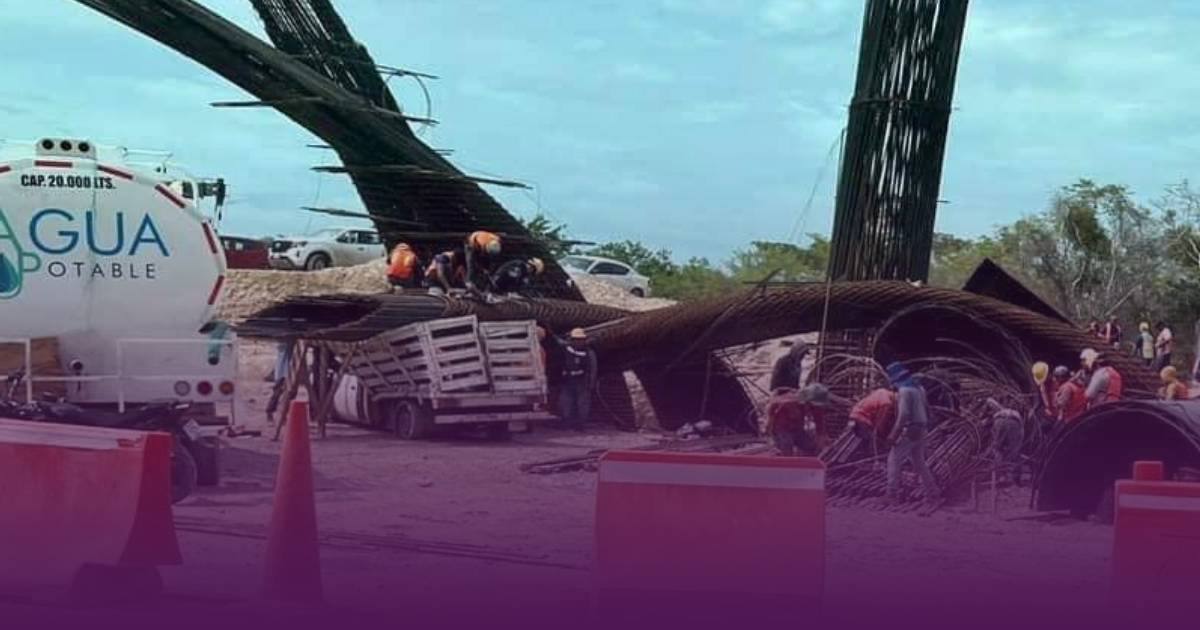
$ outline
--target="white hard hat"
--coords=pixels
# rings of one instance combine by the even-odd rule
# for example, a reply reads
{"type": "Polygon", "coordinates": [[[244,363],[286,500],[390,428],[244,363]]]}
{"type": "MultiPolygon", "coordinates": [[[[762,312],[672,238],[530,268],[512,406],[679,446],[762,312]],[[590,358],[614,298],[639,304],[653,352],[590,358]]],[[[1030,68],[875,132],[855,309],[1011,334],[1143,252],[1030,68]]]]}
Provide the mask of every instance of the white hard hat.
{"type": "Polygon", "coordinates": [[[486,251],[489,255],[495,255],[500,253],[501,249],[501,244],[498,238],[488,242],[485,247],[486,251]]]}
{"type": "Polygon", "coordinates": [[[545,266],[544,262],[539,258],[535,257],[528,260],[533,267],[536,274],[541,274],[544,272],[545,266]]]}
{"type": "Polygon", "coordinates": [[[1094,348],[1085,348],[1080,355],[1081,360],[1086,366],[1090,367],[1095,361],[1098,358],[1099,354],[1094,348]]]}

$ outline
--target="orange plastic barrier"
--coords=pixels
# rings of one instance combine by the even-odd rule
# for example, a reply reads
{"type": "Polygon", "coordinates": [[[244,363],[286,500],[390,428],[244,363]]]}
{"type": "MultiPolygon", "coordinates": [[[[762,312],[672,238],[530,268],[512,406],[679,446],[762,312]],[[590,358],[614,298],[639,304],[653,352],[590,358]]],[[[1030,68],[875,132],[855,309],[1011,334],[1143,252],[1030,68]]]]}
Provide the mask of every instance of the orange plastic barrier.
{"type": "Polygon", "coordinates": [[[170,438],[168,434],[26,422],[0,419],[0,580],[16,583],[65,584],[85,565],[144,567],[179,564],[181,559],[171,511],[170,482],[170,438]]]}
{"type": "Polygon", "coordinates": [[[595,537],[594,600],[600,617],[686,612],[705,616],[725,612],[738,616],[747,610],[804,613],[819,604],[824,586],[825,556],[825,514],[824,465],[816,459],[625,451],[608,453],[601,458],[598,480],[595,537]]]}
{"type": "Polygon", "coordinates": [[[1152,603],[1190,605],[1195,610],[1200,610],[1196,590],[1200,582],[1200,484],[1163,481],[1163,465],[1159,462],[1137,462],[1134,466],[1134,479],[1116,481],[1113,565],[1113,597],[1118,605],[1139,606],[1152,603]]]}

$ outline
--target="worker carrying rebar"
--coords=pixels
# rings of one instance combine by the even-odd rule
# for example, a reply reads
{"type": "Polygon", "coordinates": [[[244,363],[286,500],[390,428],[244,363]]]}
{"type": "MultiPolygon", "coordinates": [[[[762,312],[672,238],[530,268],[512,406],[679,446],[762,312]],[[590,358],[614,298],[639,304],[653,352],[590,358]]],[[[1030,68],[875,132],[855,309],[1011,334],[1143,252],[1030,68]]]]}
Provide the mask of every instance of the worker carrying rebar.
{"type": "Polygon", "coordinates": [[[849,413],[851,429],[858,438],[873,449],[878,441],[884,440],[890,432],[895,419],[896,409],[896,393],[888,388],[877,388],[853,405],[849,413]]]}
{"type": "Polygon", "coordinates": [[[809,346],[803,342],[794,342],[786,354],[777,359],[773,367],[769,387],[769,391],[773,392],[778,389],[785,388],[796,390],[800,389],[802,376],[802,364],[809,351],[809,346]]]}
{"type": "Polygon", "coordinates": [[[465,260],[465,284],[468,291],[479,292],[488,292],[490,283],[492,268],[501,251],[501,240],[499,236],[491,232],[481,230],[470,233],[466,239],[463,249],[465,260]]]}
{"type": "Polygon", "coordinates": [[[392,250],[389,257],[387,272],[388,281],[394,291],[406,289],[420,289],[422,275],[418,256],[411,246],[406,243],[400,242],[392,250]]]}
{"type": "Polygon", "coordinates": [[[425,279],[431,293],[449,295],[453,289],[462,288],[465,278],[465,267],[462,254],[453,250],[448,250],[435,255],[425,271],[425,279]]]}
{"type": "Polygon", "coordinates": [[[816,456],[823,446],[823,414],[829,402],[829,390],[822,384],[810,384],[798,390],[790,388],[781,388],[773,391],[766,405],[767,431],[772,437],[777,448],[782,456],[816,456]]]}
{"type": "Polygon", "coordinates": [[[941,493],[935,478],[926,463],[927,435],[931,415],[925,391],[915,380],[907,368],[899,362],[892,362],[886,369],[889,380],[897,393],[897,419],[893,426],[889,437],[893,446],[887,459],[887,502],[894,503],[898,501],[899,480],[901,469],[905,462],[910,462],[921,481],[925,499],[930,502],[940,499],[941,493]]]}
{"type": "Polygon", "coordinates": [[[545,266],[544,262],[539,258],[509,260],[500,266],[493,275],[491,284],[497,294],[517,294],[527,291],[532,285],[536,278],[544,272],[545,266]]]}
{"type": "Polygon", "coordinates": [[[1020,413],[1013,409],[1003,406],[995,398],[989,398],[984,402],[990,415],[984,426],[990,425],[992,438],[989,453],[1000,471],[1011,473],[1014,483],[1020,483],[1020,453],[1024,438],[1024,422],[1020,413]]]}
{"type": "Polygon", "coordinates": [[[579,431],[590,417],[591,395],[598,376],[598,365],[595,351],[590,347],[587,333],[581,328],[571,329],[566,342],[556,339],[560,350],[561,378],[559,396],[560,417],[565,425],[579,431]]]}
{"type": "Polygon", "coordinates": [[[1065,424],[1069,424],[1085,412],[1087,408],[1087,399],[1085,391],[1084,371],[1074,374],[1065,366],[1060,365],[1055,368],[1053,375],[1056,387],[1055,394],[1055,400],[1056,418],[1065,424]]]}
{"type": "Polygon", "coordinates": [[[1086,348],[1081,353],[1081,362],[1085,370],[1089,371],[1091,375],[1085,393],[1089,408],[1106,403],[1120,401],[1123,390],[1123,377],[1111,364],[1106,354],[1098,352],[1091,348],[1086,348]]]}
{"type": "Polygon", "coordinates": [[[1179,379],[1176,368],[1172,366],[1167,366],[1160,371],[1160,378],[1163,383],[1163,387],[1159,389],[1159,398],[1163,400],[1188,400],[1189,394],[1187,385],[1179,379]]]}

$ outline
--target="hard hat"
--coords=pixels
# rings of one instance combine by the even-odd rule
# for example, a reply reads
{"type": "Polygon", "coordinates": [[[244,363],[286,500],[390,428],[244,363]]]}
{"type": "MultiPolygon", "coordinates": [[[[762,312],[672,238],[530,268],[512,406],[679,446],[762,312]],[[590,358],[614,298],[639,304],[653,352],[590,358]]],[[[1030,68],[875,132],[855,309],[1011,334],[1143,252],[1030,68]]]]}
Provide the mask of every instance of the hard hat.
{"type": "Polygon", "coordinates": [[[1047,363],[1041,361],[1035,362],[1032,367],[1032,374],[1033,378],[1038,385],[1041,385],[1046,379],[1049,373],[1049,367],[1047,363]]]}
{"type": "Polygon", "coordinates": [[[1065,366],[1060,365],[1055,368],[1053,373],[1055,378],[1069,378],[1071,374],[1070,370],[1065,366]]]}
{"type": "Polygon", "coordinates": [[[545,266],[544,262],[539,258],[536,257],[529,259],[529,263],[534,267],[535,273],[540,275],[544,272],[545,266]]]}
{"type": "Polygon", "coordinates": [[[401,242],[396,245],[395,249],[411,249],[410,245],[404,242],[401,242]]]}
{"type": "Polygon", "coordinates": [[[587,339],[587,333],[581,328],[575,328],[570,331],[569,336],[571,339],[575,339],[582,340],[587,339]]]}
{"type": "Polygon", "coordinates": [[[886,367],[886,373],[890,382],[894,385],[896,385],[911,378],[911,375],[905,366],[899,362],[893,362],[886,367]]]}
{"type": "Polygon", "coordinates": [[[1141,322],[1139,326],[1140,331],[1147,332],[1151,331],[1150,330],[1150,324],[1147,322],[1141,322]]]}
{"type": "Polygon", "coordinates": [[[808,385],[802,388],[798,395],[798,400],[802,403],[806,403],[818,406],[824,406],[830,403],[830,396],[828,388],[820,383],[808,385]]]}
{"type": "Polygon", "coordinates": [[[1086,348],[1080,353],[1080,358],[1084,365],[1090,368],[1099,356],[1099,354],[1094,348],[1086,348]]]}
{"type": "Polygon", "coordinates": [[[485,247],[485,251],[490,255],[496,255],[500,253],[501,249],[501,245],[500,241],[497,236],[495,239],[488,241],[485,247]]]}
{"type": "Polygon", "coordinates": [[[1175,367],[1171,366],[1165,366],[1160,372],[1160,377],[1163,383],[1168,383],[1177,379],[1177,371],[1175,367]]]}

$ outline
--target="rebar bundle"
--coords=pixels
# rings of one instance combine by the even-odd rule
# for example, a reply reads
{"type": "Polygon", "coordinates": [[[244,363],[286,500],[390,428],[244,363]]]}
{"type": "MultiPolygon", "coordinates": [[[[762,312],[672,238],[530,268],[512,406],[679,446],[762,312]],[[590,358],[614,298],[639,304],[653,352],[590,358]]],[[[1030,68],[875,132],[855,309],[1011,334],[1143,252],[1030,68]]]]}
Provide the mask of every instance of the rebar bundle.
{"type": "Polygon", "coordinates": [[[838,186],[829,275],[833,280],[927,280],[943,159],[959,54],[967,9],[967,0],[867,0],[855,92],[851,103],[838,186]]]}

